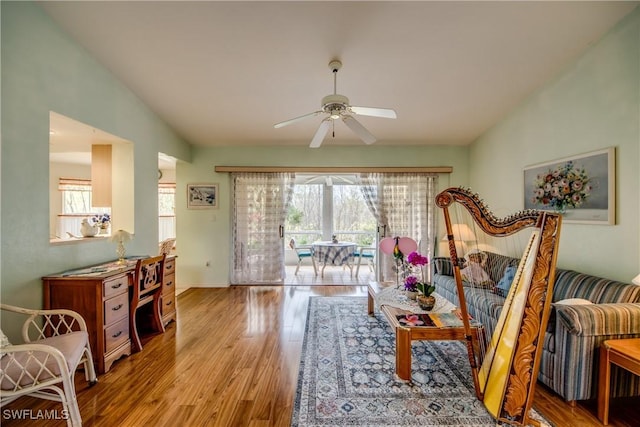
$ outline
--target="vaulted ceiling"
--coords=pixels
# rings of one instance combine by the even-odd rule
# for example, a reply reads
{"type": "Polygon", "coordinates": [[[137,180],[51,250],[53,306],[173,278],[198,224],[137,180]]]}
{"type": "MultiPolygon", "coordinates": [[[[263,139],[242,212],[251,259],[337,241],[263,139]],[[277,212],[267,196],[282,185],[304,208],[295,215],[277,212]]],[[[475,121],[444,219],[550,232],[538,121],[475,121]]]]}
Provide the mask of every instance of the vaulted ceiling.
{"type": "MultiPolygon", "coordinates": [[[[323,117],[313,117],[276,130],[275,123],[318,110],[323,96],[333,93],[333,75],[327,64],[337,58],[344,64],[337,76],[337,92],[347,96],[353,105],[394,108],[399,118],[395,119],[356,116],[357,120],[378,138],[378,144],[468,144],[499,121],[527,97],[564,70],[636,6],[638,2],[591,1],[541,2],[367,2],[363,1],[283,2],[158,1],[120,2],[109,1],[69,2],[41,1],[41,5],[52,18],[189,143],[201,146],[240,145],[308,145],[323,117]]],[[[345,123],[337,122],[333,139],[330,132],[325,145],[362,144],[345,123]]]]}

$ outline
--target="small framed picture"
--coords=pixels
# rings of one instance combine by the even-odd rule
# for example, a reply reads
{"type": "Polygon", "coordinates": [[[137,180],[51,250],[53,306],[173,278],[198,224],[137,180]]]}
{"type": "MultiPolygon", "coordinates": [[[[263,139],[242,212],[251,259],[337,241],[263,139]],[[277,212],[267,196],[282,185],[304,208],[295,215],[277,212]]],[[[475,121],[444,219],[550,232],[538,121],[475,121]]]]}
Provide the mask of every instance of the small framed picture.
{"type": "Polygon", "coordinates": [[[219,184],[187,184],[187,209],[205,209],[218,208],[219,204],[218,200],[219,196],[218,192],[219,188],[219,184]]]}

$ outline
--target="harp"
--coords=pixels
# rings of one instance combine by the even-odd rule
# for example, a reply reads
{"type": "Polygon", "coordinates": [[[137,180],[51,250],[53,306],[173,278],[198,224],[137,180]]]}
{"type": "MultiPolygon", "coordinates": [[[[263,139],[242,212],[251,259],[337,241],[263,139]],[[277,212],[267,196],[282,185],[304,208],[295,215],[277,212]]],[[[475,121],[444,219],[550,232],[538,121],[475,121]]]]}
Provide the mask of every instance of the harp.
{"type": "Polygon", "coordinates": [[[450,188],[437,195],[436,203],[443,211],[447,234],[448,252],[453,269],[459,307],[463,322],[467,347],[476,394],[494,418],[513,425],[538,424],[529,415],[533,398],[550,308],[562,216],[545,211],[525,210],[503,218],[496,218],[477,195],[465,188],[450,188]],[[499,276],[505,274],[509,266],[513,277],[509,289],[503,293],[496,285],[499,276]],[[470,317],[482,324],[486,333],[484,337],[472,333],[470,317]],[[474,307],[473,301],[485,301],[484,307],[493,309],[483,313],[478,304],[474,307]],[[501,310],[496,314],[499,303],[503,303],[501,310]]]}

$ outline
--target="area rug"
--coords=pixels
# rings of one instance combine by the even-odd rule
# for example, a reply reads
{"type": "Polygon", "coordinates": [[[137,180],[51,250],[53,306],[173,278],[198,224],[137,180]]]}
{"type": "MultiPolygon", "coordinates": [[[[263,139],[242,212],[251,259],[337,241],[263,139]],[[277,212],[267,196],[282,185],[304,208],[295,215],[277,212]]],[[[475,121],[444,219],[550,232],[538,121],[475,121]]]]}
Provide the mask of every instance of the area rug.
{"type": "MultiPolygon", "coordinates": [[[[422,341],[413,343],[412,382],[400,380],[395,374],[395,336],[382,314],[367,316],[367,297],[310,297],[309,307],[299,371],[297,390],[291,425],[303,427],[322,426],[498,426],[475,395],[466,349],[459,341],[422,341]]],[[[545,425],[552,426],[536,414],[532,414],[545,425]]]]}

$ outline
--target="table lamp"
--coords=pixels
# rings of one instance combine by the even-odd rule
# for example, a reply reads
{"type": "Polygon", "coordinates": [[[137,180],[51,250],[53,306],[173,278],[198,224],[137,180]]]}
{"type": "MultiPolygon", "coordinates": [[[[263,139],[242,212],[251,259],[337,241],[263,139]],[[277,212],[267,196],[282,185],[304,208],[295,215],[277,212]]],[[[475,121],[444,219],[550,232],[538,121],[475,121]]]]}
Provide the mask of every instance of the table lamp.
{"type": "Polygon", "coordinates": [[[640,285],[640,274],[639,274],[634,278],[632,279],[632,283],[637,284],[635,285],[640,285]]]}
{"type": "Polygon", "coordinates": [[[111,234],[110,240],[117,243],[117,247],[116,252],[118,256],[118,264],[125,264],[125,259],[124,261],[125,253],[125,248],[124,243],[130,241],[132,237],[130,233],[124,230],[120,229],[111,234]]]}
{"type": "MultiPolygon", "coordinates": [[[[459,257],[463,256],[467,250],[467,246],[465,242],[470,241],[476,241],[476,236],[469,226],[463,223],[459,224],[453,224],[452,227],[454,238],[456,242],[456,250],[459,257]]],[[[439,248],[439,252],[443,252],[443,254],[449,254],[448,247],[448,237],[446,233],[441,240],[441,242],[447,242],[446,245],[441,245],[439,248]]]]}

